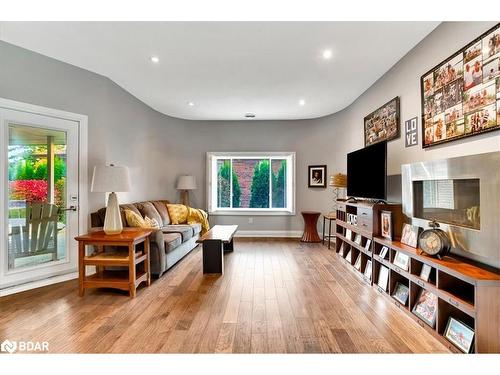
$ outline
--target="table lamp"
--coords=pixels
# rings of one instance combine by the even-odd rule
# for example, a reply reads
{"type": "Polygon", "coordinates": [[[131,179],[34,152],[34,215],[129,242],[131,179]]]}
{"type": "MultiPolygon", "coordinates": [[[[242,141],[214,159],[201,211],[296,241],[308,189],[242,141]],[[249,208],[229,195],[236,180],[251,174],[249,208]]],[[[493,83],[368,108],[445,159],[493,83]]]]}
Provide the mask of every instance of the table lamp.
{"type": "Polygon", "coordinates": [[[181,192],[181,200],[182,204],[187,205],[185,206],[189,205],[189,190],[193,190],[197,188],[195,176],[183,175],[184,176],[180,176],[177,185],[177,189],[182,191],[181,192]]]}
{"type": "Polygon", "coordinates": [[[125,192],[130,191],[130,180],[128,168],[123,166],[116,166],[112,164],[108,166],[95,166],[94,168],[91,189],[92,192],[110,192],[107,204],[104,225],[104,232],[109,235],[122,233],[123,228],[117,196],[115,192],[125,192]]]}
{"type": "Polygon", "coordinates": [[[329,185],[333,187],[333,194],[334,192],[333,200],[334,202],[333,207],[333,211],[331,211],[329,215],[333,215],[336,214],[337,205],[337,201],[343,194],[341,193],[341,189],[345,189],[347,186],[347,175],[339,173],[330,176],[330,180],[329,185]]]}

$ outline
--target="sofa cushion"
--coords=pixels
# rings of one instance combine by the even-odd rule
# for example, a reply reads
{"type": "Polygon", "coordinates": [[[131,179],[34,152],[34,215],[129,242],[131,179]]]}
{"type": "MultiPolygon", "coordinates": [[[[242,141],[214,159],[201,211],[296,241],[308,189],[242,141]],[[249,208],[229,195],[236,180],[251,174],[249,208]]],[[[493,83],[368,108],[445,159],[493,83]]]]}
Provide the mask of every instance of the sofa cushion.
{"type": "Polygon", "coordinates": [[[161,217],[163,222],[162,225],[170,225],[171,223],[170,217],[168,213],[167,204],[169,204],[169,201],[165,200],[154,200],[156,201],[151,201],[151,202],[154,206],[158,212],[161,217]]]}
{"type": "Polygon", "coordinates": [[[191,223],[193,224],[188,224],[192,227],[193,231],[193,236],[197,235],[201,232],[202,228],[202,225],[199,223],[191,223]]]}
{"type": "Polygon", "coordinates": [[[168,204],[167,207],[170,218],[173,225],[181,224],[185,224],[187,222],[188,214],[188,207],[184,205],[180,204],[168,204]]]}
{"type": "Polygon", "coordinates": [[[127,226],[127,221],[125,215],[125,210],[129,210],[134,212],[137,214],[142,216],[140,212],[136,207],[134,204],[121,204],[120,206],[120,210],[122,222],[123,226],[127,226]]]}
{"type": "Polygon", "coordinates": [[[165,244],[165,252],[168,253],[172,251],[176,248],[181,245],[182,241],[182,237],[181,234],[177,233],[164,233],[163,236],[165,244]]]}
{"type": "Polygon", "coordinates": [[[178,233],[182,235],[182,242],[186,242],[187,241],[191,238],[193,237],[193,228],[189,225],[184,225],[180,224],[182,225],[169,225],[165,226],[161,229],[163,233],[178,233]]]}
{"type": "Polygon", "coordinates": [[[143,202],[139,202],[134,204],[140,212],[143,217],[148,217],[155,220],[160,224],[162,224],[163,220],[161,216],[155,207],[151,202],[147,201],[143,202]]]}

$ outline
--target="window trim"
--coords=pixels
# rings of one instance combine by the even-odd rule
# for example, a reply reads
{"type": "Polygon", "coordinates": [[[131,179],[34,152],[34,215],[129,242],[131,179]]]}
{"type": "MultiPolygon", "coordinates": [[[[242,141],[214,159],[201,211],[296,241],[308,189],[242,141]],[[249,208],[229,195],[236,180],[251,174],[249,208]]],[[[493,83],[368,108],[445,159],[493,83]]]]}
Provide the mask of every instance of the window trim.
{"type": "MultiPolygon", "coordinates": [[[[207,152],[207,156],[206,160],[207,166],[207,202],[208,212],[212,215],[241,215],[254,216],[265,215],[274,216],[284,216],[295,215],[296,201],[296,152],[207,152]],[[275,158],[284,158],[288,159],[287,181],[287,207],[285,208],[229,208],[219,209],[213,206],[217,199],[217,194],[216,189],[213,189],[212,182],[217,180],[217,175],[216,160],[224,158],[237,159],[253,159],[260,158],[264,159],[275,158]],[[289,187],[292,191],[288,191],[289,187]]],[[[232,162],[231,164],[231,172],[232,170],[232,162]]]]}

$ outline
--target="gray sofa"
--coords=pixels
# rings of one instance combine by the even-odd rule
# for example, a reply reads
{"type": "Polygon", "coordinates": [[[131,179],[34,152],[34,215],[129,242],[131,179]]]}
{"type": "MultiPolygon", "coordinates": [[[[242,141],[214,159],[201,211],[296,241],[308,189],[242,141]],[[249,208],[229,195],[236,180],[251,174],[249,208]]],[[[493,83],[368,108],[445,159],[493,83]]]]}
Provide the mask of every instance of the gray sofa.
{"type": "MultiPolygon", "coordinates": [[[[147,216],[152,219],[156,219],[161,228],[153,232],[150,236],[150,256],[151,270],[152,274],[159,277],[198,245],[196,242],[200,235],[201,229],[201,224],[184,224],[172,225],[166,205],[169,201],[165,200],[156,200],[120,205],[123,226],[127,227],[124,210],[129,209],[139,214],[143,217],[147,216]]],[[[106,208],[101,208],[97,212],[91,213],[91,224],[93,228],[102,227],[104,222],[106,208]]]]}

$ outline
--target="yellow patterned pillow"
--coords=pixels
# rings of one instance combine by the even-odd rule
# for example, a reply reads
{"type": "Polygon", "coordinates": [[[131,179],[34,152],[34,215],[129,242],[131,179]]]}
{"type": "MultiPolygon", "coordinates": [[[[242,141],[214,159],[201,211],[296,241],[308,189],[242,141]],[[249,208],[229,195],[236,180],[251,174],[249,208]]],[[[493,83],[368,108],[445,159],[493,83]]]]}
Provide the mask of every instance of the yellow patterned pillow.
{"type": "Polygon", "coordinates": [[[140,215],[136,213],[131,210],[124,210],[127,223],[129,227],[149,228],[150,226],[140,215]]]}
{"type": "Polygon", "coordinates": [[[169,215],[171,220],[171,224],[175,225],[179,224],[183,224],[187,222],[188,214],[188,207],[184,205],[180,204],[167,204],[167,207],[169,215]]]}

